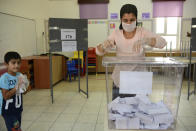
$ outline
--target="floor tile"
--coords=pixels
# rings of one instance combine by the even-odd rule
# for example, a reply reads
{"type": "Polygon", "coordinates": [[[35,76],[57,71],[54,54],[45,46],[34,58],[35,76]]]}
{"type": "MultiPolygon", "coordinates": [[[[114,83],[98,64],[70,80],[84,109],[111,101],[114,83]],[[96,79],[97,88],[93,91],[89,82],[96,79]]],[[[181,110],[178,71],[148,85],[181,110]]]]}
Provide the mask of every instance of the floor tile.
{"type": "Polygon", "coordinates": [[[52,124],[52,122],[36,122],[32,124],[27,131],[48,131],[50,128],[52,124]]]}
{"type": "Polygon", "coordinates": [[[55,122],[58,123],[72,123],[76,122],[76,121],[79,116],[79,114],[72,114],[68,113],[70,114],[62,114],[57,118],[55,122]]]}
{"type": "Polygon", "coordinates": [[[59,115],[59,113],[53,113],[47,112],[49,113],[42,113],[38,119],[35,121],[40,122],[54,122],[57,118],[59,115]]]}
{"type": "Polygon", "coordinates": [[[71,131],[72,129],[72,125],[73,127],[74,123],[60,122],[62,123],[54,123],[50,129],[49,131],[71,131]]]}
{"type": "Polygon", "coordinates": [[[95,124],[79,123],[76,123],[74,126],[72,131],[94,131],[95,128],[95,124]]]}
{"type": "Polygon", "coordinates": [[[76,123],[90,123],[95,124],[97,120],[97,117],[99,116],[95,115],[85,114],[80,114],[76,123]]]}

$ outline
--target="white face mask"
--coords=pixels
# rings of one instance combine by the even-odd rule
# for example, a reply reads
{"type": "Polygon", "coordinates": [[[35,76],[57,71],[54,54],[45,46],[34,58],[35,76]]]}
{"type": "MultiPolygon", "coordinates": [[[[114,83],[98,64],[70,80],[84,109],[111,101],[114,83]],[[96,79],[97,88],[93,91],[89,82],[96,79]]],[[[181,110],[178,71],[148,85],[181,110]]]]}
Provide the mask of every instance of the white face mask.
{"type": "Polygon", "coordinates": [[[130,24],[125,24],[127,23],[122,22],[122,26],[123,28],[126,32],[130,32],[134,31],[134,30],[136,27],[136,21],[134,21],[134,22],[130,24]]]}

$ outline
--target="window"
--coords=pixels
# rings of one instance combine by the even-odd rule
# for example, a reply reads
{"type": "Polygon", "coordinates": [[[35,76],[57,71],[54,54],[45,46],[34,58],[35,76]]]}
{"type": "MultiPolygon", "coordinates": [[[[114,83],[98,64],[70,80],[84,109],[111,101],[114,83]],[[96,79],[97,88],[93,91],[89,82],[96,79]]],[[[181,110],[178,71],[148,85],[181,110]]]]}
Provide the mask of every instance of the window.
{"type": "MultiPolygon", "coordinates": [[[[179,36],[180,32],[180,28],[179,30],[180,24],[180,18],[176,17],[166,17],[168,18],[164,17],[165,18],[161,17],[163,18],[156,18],[155,21],[155,33],[161,35],[166,40],[168,44],[167,45],[167,49],[177,50],[179,46],[178,43],[179,43],[180,35],[179,36]]],[[[166,48],[165,46],[164,50],[166,48]]]]}

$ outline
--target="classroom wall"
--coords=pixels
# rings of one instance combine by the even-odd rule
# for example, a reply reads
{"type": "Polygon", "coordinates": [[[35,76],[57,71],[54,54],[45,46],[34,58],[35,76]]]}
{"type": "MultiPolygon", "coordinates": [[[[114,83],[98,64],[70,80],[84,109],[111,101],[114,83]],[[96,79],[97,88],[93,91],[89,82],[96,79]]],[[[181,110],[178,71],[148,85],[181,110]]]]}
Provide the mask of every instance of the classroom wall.
{"type": "Polygon", "coordinates": [[[151,17],[152,17],[152,0],[110,0],[109,6],[108,6],[109,8],[108,15],[110,18],[110,13],[118,13],[120,18],[120,10],[122,6],[123,5],[128,3],[136,5],[136,6],[138,10],[138,19],[142,18],[141,15],[144,12],[149,12],[151,17]]]}
{"type": "Polygon", "coordinates": [[[21,16],[26,18],[35,19],[36,23],[37,41],[38,55],[39,54],[46,52],[45,46],[46,47],[45,43],[45,38],[42,34],[42,32],[45,32],[45,25],[44,20],[46,20],[50,17],[63,18],[79,18],[79,10],[77,2],[77,0],[56,1],[43,0],[0,0],[0,12],[2,12],[14,15],[21,16]]]}
{"type": "Polygon", "coordinates": [[[196,0],[187,0],[184,2],[183,17],[184,18],[189,18],[196,17],[196,12],[195,14],[196,10],[196,0]]]}
{"type": "Polygon", "coordinates": [[[37,41],[37,51],[39,54],[44,51],[43,50],[42,35],[43,30],[44,32],[44,24],[43,20],[48,18],[47,11],[48,9],[46,5],[45,6],[45,2],[47,2],[47,0],[0,0],[0,12],[2,12],[10,14],[24,17],[32,19],[35,19],[36,23],[37,41]]]}
{"type": "MultiPolygon", "coordinates": [[[[60,0],[62,1],[54,0],[0,0],[0,12],[2,12],[20,16],[28,18],[35,19],[36,23],[37,36],[37,40],[38,54],[44,53],[46,51],[45,48],[44,37],[41,33],[45,31],[44,20],[46,20],[50,17],[73,18],[79,18],[79,7],[77,1],[78,0],[60,0]]],[[[109,11],[108,12],[108,16],[112,13],[119,13],[119,11],[122,5],[127,3],[131,3],[136,5],[137,6],[139,11],[138,16],[139,20],[141,18],[141,14],[144,12],[150,12],[152,18],[152,0],[110,0],[110,2],[108,6],[109,11]]],[[[194,7],[196,4],[196,0],[186,0],[184,4],[184,17],[187,18],[196,17],[196,8],[194,7]]]]}

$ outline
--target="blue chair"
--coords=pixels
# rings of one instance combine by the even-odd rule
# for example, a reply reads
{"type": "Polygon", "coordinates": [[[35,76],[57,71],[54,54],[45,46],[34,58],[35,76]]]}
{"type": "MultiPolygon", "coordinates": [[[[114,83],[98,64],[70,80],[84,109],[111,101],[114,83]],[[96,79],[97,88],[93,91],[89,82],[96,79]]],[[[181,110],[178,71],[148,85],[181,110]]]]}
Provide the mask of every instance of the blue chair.
{"type": "Polygon", "coordinates": [[[78,75],[78,69],[76,67],[75,61],[74,60],[70,61],[67,61],[67,79],[69,75],[69,80],[71,83],[72,74],[74,76],[74,80],[76,80],[76,76],[78,75]]]}

